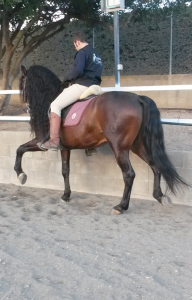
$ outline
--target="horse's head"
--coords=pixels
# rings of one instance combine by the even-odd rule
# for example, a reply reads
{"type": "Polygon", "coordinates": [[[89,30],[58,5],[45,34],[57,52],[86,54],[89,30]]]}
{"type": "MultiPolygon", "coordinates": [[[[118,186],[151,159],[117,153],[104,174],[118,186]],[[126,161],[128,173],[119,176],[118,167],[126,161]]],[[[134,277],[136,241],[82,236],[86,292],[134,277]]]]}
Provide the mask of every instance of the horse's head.
{"type": "Polygon", "coordinates": [[[21,95],[22,102],[25,103],[29,111],[31,118],[30,125],[31,123],[31,130],[37,134],[35,135],[46,135],[48,131],[49,126],[48,111],[51,103],[61,92],[63,88],[60,79],[51,71],[45,67],[37,65],[35,65],[26,70],[25,66],[21,66],[21,71],[22,75],[20,79],[19,87],[21,95]]]}

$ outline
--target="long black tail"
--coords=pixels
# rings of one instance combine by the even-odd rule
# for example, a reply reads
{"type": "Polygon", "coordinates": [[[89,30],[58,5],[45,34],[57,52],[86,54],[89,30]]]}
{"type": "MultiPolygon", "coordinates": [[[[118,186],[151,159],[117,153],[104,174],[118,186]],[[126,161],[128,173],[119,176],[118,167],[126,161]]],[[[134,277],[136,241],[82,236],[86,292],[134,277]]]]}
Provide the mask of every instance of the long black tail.
{"type": "Polygon", "coordinates": [[[144,112],[143,119],[142,127],[143,133],[143,142],[151,164],[155,165],[164,178],[167,184],[169,189],[175,194],[181,188],[189,186],[179,175],[173,165],[170,161],[165,150],[164,139],[164,135],[160,117],[160,113],[154,101],[146,96],[139,96],[140,103],[143,105],[144,112]]]}

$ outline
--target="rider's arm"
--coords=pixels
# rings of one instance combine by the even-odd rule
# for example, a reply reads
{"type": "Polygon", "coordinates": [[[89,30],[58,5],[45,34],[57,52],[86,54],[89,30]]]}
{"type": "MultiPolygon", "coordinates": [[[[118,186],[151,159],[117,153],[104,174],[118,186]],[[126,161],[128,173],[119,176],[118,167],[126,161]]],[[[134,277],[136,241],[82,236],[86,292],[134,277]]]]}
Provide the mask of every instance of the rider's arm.
{"type": "Polygon", "coordinates": [[[72,71],[67,74],[64,78],[64,81],[70,81],[74,80],[82,75],[84,70],[85,66],[86,59],[85,52],[80,50],[77,54],[75,58],[74,65],[74,67],[72,71]]]}

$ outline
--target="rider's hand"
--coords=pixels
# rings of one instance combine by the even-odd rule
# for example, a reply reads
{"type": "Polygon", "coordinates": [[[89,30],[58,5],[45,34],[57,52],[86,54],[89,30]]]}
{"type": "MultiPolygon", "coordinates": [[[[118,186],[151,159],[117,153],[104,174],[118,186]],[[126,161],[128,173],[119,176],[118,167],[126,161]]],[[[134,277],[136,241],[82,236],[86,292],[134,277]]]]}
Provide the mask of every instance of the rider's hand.
{"type": "Polygon", "coordinates": [[[70,86],[71,82],[72,81],[66,80],[65,80],[60,84],[64,87],[62,88],[66,88],[70,86]]]}

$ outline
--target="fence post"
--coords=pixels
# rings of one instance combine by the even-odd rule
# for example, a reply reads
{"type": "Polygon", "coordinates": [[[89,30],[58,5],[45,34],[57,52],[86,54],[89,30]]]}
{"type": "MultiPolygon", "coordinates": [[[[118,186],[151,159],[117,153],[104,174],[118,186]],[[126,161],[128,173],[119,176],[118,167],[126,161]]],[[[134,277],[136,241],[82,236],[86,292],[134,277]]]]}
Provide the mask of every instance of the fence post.
{"type": "Polygon", "coordinates": [[[172,14],[171,12],[170,23],[170,51],[169,66],[169,75],[173,74],[172,73],[172,26],[173,22],[172,18],[172,14]]]}

